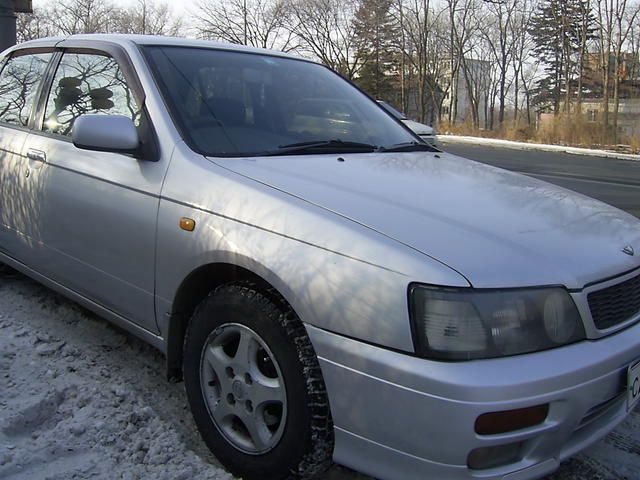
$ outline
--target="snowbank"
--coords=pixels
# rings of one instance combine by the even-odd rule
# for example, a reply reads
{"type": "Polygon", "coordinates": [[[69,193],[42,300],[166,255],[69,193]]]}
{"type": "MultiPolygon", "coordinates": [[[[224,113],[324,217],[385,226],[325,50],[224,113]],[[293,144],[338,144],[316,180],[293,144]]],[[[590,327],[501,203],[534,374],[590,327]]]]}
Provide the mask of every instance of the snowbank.
{"type": "Polygon", "coordinates": [[[487,146],[499,147],[520,150],[532,150],[551,151],[579,155],[586,155],[617,159],[640,161],[640,155],[627,154],[603,150],[553,145],[520,142],[497,139],[467,136],[445,135],[437,135],[437,140],[446,143],[466,143],[487,146]]]}
{"type": "Polygon", "coordinates": [[[207,479],[225,480],[233,478],[221,468],[207,463],[212,460],[200,445],[188,411],[181,385],[170,385],[163,379],[163,358],[151,348],[116,330],[79,307],[18,274],[0,277],[0,430],[0,479],[58,480],[99,478],[110,479],[134,479],[151,478],[160,480],[207,479]]]}
{"type": "MultiPolygon", "coordinates": [[[[231,476],[220,467],[201,441],[191,418],[182,384],[170,384],[165,381],[164,358],[151,347],[117,329],[78,306],[15,272],[2,273],[0,265],[0,478],[5,480],[136,479],[169,480],[231,480],[231,476]]],[[[640,468],[640,416],[636,411],[631,418],[587,454],[567,463],[551,478],[558,480],[621,478],[637,479],[640,468]]],[[[369,478],[336,466],[323,480],[363,480],[369,478]]]]}

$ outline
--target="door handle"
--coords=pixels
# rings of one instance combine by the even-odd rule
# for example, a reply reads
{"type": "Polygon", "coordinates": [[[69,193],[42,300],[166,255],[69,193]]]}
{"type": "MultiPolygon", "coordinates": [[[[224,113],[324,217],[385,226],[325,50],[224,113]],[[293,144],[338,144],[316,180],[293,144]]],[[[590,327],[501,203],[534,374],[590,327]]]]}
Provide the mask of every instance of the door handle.
{"type": "Polygon", "coordinates": [[[45,162],[46,160],[46,153],[40,150],[30,148],[30,149],[27,150],[27,158],[30,160],[40,162],[45,162]]]}

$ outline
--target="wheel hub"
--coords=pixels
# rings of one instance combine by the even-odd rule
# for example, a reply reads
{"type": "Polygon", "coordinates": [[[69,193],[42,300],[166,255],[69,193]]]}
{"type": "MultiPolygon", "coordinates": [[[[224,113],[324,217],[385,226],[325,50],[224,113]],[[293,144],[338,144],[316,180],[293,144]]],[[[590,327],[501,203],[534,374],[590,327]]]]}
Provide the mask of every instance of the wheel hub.
{"type": "Polygon", "coordinates": [[[242,400],[245,398],[246,392],[245,386],[243,385],[242,381],[239,380],[235,380],[232,385],[232,391],[237,400],[242,400]]]}
{"type": "Polygon", "coordinates": [[[224,324],[210,334],[203,348],[200,365],[200,374],[203,397],[211,418],[218,431],[236,448],[248,454],[263,454],[275,447],[281,439],[285,427],[287,411],[286,391],[283,376],[278,362],[266,343],[255,331],[241,324],[224,324]]]}

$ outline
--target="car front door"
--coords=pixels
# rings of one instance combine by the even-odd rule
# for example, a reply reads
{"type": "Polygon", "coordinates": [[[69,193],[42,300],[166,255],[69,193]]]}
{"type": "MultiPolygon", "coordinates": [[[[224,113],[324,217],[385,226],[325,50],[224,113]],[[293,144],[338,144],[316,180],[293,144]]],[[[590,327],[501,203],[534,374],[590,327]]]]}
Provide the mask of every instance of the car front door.
{"type": "Polygon", "coordinates": [[[42,253],[39,186],[46,169],[44,159],[34,151],[25,147],[29,134],[35,103],[48,65],[54,55],[53,51],[40,50],[15,51],[5,62],[0,72],[0,251],[9,256],[33,267],[42,253]]]}
{"type": "Polygon", "coordinates": [[[160,191],[167,164],[158,156],[150,154],[143,160],[126,154],[81,150],[73,145],[71,135],[74,121],[83,114],[127,115],[136,123],[146,146],[152,144],[152,129],[143,104],[144,98],[140,91],[132,88],[132,67],[128,64],[126,77],[120,61],[104,51],[80,49],[66,49],[52,77],[49,95],[42,104],[39,122],[40,132],[29,137],[27,147],[45,154],[48,171],[42,186],[42,221],[43,241],[49,257],[45,274],[102,306],[153,333],[158,333],[154,308],[155,246],[156,223],[160,191]]]}

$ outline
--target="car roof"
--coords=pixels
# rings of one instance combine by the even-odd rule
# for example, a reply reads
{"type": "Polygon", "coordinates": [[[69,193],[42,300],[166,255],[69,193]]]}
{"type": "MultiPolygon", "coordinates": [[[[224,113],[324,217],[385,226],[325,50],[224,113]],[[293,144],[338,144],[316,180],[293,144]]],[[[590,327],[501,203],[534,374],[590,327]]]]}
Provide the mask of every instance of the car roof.
{"type": "Polygon", "coordinates": [[[78,35],[50,37],[28,41],[15,46],[10,50],[15,50],[38,47],[55,46],[65,41],[74,40],[105,42],[122,45],[159,46],[175,46],[245,52],[296,59],[316,63],[315,61],[280,51],[215,41],[192,39],[176,37],[129,34],[80,34],[78,35]]]}

